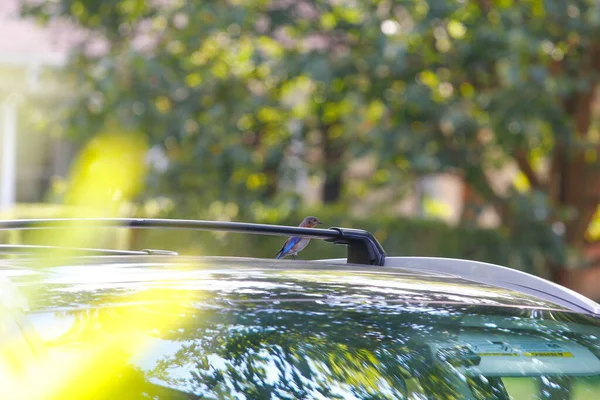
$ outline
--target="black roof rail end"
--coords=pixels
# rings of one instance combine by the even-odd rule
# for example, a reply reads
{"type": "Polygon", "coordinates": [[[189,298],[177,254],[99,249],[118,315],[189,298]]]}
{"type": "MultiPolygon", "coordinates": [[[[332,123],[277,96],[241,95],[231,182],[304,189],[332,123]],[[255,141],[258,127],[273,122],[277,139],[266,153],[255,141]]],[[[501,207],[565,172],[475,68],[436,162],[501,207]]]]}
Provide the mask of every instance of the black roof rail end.
{"type": "Polygon", "coordinates": [[[356,229],[334,227],[328,229],[338,231],[342,237],[335,239],[325,239],[329,241],[347,246],[347,262],[350,263],[383,266],[385,262],[386,253],[381,245],[370,232],[356,229]]]}

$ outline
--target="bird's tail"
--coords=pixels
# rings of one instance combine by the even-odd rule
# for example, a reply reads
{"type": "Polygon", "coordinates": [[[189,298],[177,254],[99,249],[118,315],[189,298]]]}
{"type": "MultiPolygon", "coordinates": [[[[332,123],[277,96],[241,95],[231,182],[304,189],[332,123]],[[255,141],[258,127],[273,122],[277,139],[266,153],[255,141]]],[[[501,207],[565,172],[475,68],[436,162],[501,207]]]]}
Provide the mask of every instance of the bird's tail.
{"type": "Polygon", "coordinates": [[[276,253],[276,257],[274,258],[278,259],[281,259],[283,256],[283,251],[281,250],[276,253]]]}

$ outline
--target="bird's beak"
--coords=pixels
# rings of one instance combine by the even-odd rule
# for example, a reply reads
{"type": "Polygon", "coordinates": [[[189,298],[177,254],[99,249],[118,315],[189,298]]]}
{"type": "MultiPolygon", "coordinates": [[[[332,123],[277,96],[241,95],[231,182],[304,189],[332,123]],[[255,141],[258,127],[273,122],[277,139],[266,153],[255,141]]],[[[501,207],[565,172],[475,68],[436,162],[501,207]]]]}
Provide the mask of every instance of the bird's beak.
{"type": "Polygon", "coordinates": [[[323,224],[320,220],[319,222],[318,220],[317,225],[319,225],[323,224]]]}

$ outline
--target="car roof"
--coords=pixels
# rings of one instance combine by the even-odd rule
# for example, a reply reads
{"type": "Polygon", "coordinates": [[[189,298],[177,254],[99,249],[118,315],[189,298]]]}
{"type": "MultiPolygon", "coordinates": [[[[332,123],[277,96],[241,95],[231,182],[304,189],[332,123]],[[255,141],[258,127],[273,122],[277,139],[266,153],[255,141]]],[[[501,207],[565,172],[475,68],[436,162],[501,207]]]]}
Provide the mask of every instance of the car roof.
{"type": "MultiPolygon", "coordinates": [[[[57,219],[27,220],[0,220],[0,230],[63,229],[70,229],[74,227],[99,228],[150,229],[181,229],[284,236],[298,236],[322,240],[347,247],[347,259],[331,260],[319,260],[321,268],[334,268],[333,265],[345,262],[347,274],[351,265],[383,272],[382,267],[404,268],[414,273],[418,271],[443,276],[453,275],[455,279],[460,279],[463,286],[468,282],[475,283],[511,293],[517,293],[522,297],[534,298],[566,309],[600,318],[600,304],[593,301],[567,288],[533,275],[509,268],[475,261],[422,257],[389,257],[374,235],[367,231],[358,229],[333,227],[322,229],[236,222],[164,219],[128,218],[61,218],[57,219]]],[[[92,255],[117,257],[122,256],[132,257],[126,262],[132,264],[135,257],[154,256],[179,256],[174,250],[119,250],[72,247],[61,247],[42,245],[0,244],[0,255],[7,254],[11,257],[36,253],[56,259],[56,254],[80,255],[79,261],[92,255]]],[[[262,261],[262,268],[266,268],[274,260],[262,261]]],[[[272,264],[275,269],[284,264],[272,264]]],[[[246,267],[252,262],[246,258],[246,267]]],[[[177,258],[178,262],[183,262],[184,258],[177,258]]]]}
{"type": "Polygon", "coordinates": [[[355,302],[376,301],[425,305],[463,305],[541,310],[570,311],[565,305],[530,294],[468,279],[451,273],[429,272],[416,269],[396,267],[378,267],[319,261],[297,261],[228,257],[102,256],[98,257],[75,257],[53,260],[53,265],[40,265],[41,259],[0,260],[0,276],[9,277],[11,281],[28,299],[33,310],[42,311],[46,308],[94,307],[98,305],[99,296],[103,295],[109,306],[118,304],[118,293],[140,291],[146,288],[167,288],[194,294],[204,294],[204,300],[242,303],[286,301],[355,302]],[[78,293],[77,301],[73,301],[72,293],[78,293]]]}

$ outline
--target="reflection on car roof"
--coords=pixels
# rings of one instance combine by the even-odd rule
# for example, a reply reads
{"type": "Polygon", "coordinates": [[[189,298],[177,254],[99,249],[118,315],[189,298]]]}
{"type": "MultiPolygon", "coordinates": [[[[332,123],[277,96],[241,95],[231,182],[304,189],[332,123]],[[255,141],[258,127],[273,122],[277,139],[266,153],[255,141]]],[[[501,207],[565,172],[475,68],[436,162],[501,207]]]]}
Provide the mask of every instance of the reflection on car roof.
{"type": "MultiPolygon", "coordinates": [[[[46,268],[39,272],[12,276],[11,280],[25,292],[35,292],[31,307],[41,309],[49,307],[85,307],[102,302],[103,306],[118,305],[121,292],[131,293],[159,287],[190,293],[205,304],[222,302],[249,303],[280,301],[339,303],[374,302],[417,304],[449,304],[540,309],[567,310],[562,306],[522,293],[472,281],[448,274],[419,272],[408,269],[364,266],[304,261],[275,262],[271,260],[216,257],[141,258],[131,257],[91,257],[66,260],[57,267],[46,268]]],[[[34,265],[19,259],[20,270],[34,265]]],[[[15,274],[13,269],[7,268],[3,272],[15,274]]]]}

